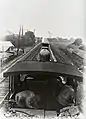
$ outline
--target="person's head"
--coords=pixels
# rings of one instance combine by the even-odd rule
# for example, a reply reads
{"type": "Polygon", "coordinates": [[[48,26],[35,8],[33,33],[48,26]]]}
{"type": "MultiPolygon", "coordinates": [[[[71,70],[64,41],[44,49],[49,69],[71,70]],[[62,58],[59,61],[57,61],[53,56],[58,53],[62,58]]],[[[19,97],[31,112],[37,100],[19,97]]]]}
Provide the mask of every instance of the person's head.
{"type": "Polygon", "coordinates": [[[61,77],[63,85],[64,84],[68,83],[67,82],[67,78],[65,77],[61,77]]]}
{"type": "Polygon", "coordinates": [[[57,81],[61,83],[62,84],[66,84],[67,79],[65,77],[59,76],[58,78],[57,76],[57,81]]]}

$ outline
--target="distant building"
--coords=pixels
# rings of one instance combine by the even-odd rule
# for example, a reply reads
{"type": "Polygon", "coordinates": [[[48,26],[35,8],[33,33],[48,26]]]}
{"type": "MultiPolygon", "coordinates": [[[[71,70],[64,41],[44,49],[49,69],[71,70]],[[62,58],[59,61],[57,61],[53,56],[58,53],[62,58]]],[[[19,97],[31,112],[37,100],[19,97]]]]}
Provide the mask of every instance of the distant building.
{"type": "Polygon", "coordinates": [[[35,37],[35,41],[36,43],[41,42],[42,42],[42,37],[35,37]]]}
{"type": "Polygon", "coordinates": [[[0,60],[4,61],[13,55],[14,55],[14,53],[10,51],[14,48],[14,47],[12,43],[9,41],[0,41],[0,60]]]}
{"type": "Polygon", "coordinates": [[[0,52],[5,52],[10,48],[15,46],[9,41],[0,41],[0,52]]]}

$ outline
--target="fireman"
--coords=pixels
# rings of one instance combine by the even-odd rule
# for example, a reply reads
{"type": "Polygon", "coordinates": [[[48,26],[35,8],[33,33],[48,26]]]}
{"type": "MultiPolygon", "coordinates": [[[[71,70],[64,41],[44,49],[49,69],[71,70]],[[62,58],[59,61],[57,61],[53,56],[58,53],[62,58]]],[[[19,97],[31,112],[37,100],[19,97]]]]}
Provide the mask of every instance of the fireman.
{"type": "Polygon", "coordinates": [[[60,109],[64,108],[65,107],[73,105],[74,104],[73,100],[74,102],[74,90],[72,86],[73,85],[68,85],[67,82],[67,78],[65,78],[61,77],[61,83],[60,81],[61,85],[60,83],[61,89],[61,93],[60,91],[59,95],[56,96],[57,107],[57,111],[59,114],[60,109]]]}

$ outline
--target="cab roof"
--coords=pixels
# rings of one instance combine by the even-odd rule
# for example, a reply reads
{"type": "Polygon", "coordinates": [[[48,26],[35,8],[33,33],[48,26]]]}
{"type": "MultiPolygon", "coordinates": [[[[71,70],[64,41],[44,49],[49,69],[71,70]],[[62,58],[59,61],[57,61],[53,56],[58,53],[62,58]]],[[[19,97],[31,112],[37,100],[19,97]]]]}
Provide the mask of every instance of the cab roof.
{"type": "Polygon", "coordinates": [[[66,75],[74,77],[82,78],[83,76],[83,75],[77,68],[77,67],[65,64],[60,63],[46,62],[31,61],[20,61],[17,63],[9,69],[7,70],[9,71],[4,72],[4,76],[14,75],[19,74],[30,74],[31,76],[36,75],[36,76],[39,75],[55,75],[53,76],[64,75],[62,76],[66,75]]]}

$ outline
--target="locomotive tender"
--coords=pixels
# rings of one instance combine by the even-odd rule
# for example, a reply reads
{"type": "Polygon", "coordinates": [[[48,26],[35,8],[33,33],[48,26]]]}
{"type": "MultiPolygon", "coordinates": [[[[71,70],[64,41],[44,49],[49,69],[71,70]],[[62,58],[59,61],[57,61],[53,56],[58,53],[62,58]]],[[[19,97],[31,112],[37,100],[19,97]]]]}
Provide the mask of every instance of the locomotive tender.
{"type": "Polygon", "coordinates": [[[21,60],[18,62],[4,73],[5,78],[6,77],[9,77],[9,96],[8,101],[11,105],[11,108],[14,108],[26,110],[30,109],[43,110],[56,110],[57,107],[55,106],[56,104],[55,98],[54,98],[56,91],[58,95],[60,91],[58,80],[56,79],[60,76],[65,78],[66,77],[71,80],[72,79],[78,80],[78,81],[82,82],[83,80],[83,76],[81,72],[79,72],[79,70],[74,65],[72,66],[66,64],[62,64],[57,62],[54,62],[50,61],[50,52],[49,47],[50,49],[49,43],[42,42],[41,48],[39,54],[38,53],[40,61],[35,61],[21,60]],[[16,100],[19,100],[15,98],[17,94],[24,91],[28,91],[29,90],[33,92],[38,96],[37,99],[41,101],[38,101],[37,107],[33,106],[34,107],[28,107],[25,105],[21,106],[18,105],[16,100]]]}

